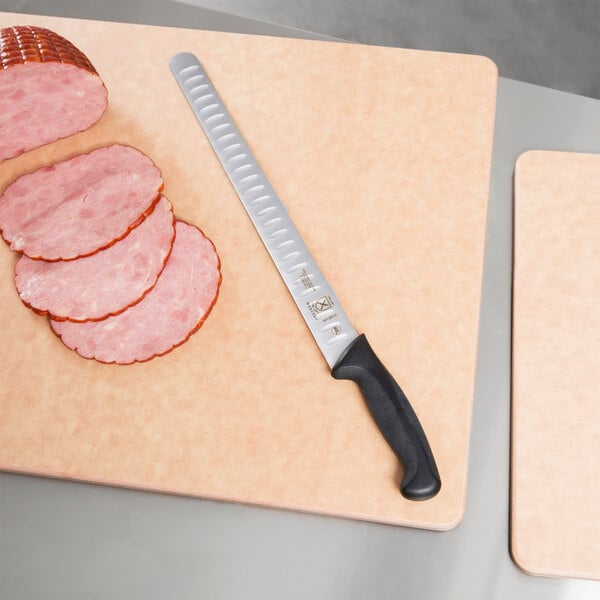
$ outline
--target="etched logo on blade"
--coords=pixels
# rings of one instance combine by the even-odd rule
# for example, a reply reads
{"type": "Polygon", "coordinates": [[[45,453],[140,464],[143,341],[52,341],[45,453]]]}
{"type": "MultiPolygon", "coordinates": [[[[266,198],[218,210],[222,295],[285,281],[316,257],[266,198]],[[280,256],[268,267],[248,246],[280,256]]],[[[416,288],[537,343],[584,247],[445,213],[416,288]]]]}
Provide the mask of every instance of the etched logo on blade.
{"type": "Polygon", "coordinates": [[[333,302],[329,296],[325,296],[321,298],[313,301],[308,304],[309,307],[314,316],[316,316],[320,313],[325,312],[325,311],[333,308],[333,302]]]}
{"type": "Polygon", "coordinates": [[[323,322],[329,321],[338,316],[333,310],[335,305],[331,297],[327,295],[308,303],[307,303],[312,315],[316,319],[322,319],[323,322]],[[325,317],[324,313],[328,313],[325,317]]]}

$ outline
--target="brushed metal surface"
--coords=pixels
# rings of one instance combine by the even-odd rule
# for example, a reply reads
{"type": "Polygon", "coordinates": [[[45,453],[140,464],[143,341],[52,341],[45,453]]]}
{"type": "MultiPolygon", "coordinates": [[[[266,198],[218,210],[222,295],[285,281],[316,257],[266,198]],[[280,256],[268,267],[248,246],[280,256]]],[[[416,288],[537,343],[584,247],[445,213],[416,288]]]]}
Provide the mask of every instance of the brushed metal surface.
{"type": "MultiPolygon", "coordinates": [[[[515,158],[530,148],[600,153],[600,101],[503,78],[499,82],[495,140],[482,297],[479,344],[466,511],[460,527],[441,533],[305,514],[0,472],[0,599],[98,598],[119,600],[126,598],[290,599],[347,600],[412,598],[416,600],[596,600],[600,595],[600,582],[527,576],[514,565],[509,554],[509,485],[512,211],[512,177],[515,158]]],[[[222,30],[317,39],[315,34],[178,4],[169,0],[0,0],[0,10],[222,30]]]]}

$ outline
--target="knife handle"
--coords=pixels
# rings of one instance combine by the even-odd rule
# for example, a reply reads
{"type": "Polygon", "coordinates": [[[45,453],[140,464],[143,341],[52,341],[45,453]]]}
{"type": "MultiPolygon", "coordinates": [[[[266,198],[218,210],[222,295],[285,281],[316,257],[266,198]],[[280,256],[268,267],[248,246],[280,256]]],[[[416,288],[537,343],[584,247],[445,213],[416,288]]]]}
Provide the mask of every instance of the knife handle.
{"type": "Polygon", "coordinates": [[[334,378],[353,380],[358,384],[373,418],[387,442],[401,462],[404,468],[404,475],[400,485],[401,494],[409,500],[426,500],[436,495],[440,489],[441,483],[436,464],[425,434],[413,409],[404,393],[393,377],[378,358],[363,333],[356,338],[330,372],[334,378]]]}

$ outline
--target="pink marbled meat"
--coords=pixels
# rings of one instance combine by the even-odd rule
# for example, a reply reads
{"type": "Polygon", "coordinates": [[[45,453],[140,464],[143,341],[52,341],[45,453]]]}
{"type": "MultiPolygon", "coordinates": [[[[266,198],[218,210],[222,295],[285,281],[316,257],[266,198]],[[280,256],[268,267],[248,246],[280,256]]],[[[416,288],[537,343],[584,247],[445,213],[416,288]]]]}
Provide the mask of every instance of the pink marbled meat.
{"type": "Polygon", "coordinates": [[[53,319],[79,321],[98,320],[121,312],[138,301],[154,286],[170,254],[175,234],[175,222],[170,202],[164,196],[148,217],[124,238],[108,248],[86,257],[75,260],[46,262],[22,256],[16,264],[15,281],[18,292],[23,302],[39,314],[49,314],[53,319]]]}
{"type": "Polygon", "coordinates": [[[130,146],[113,145],[92,151],[21,176],[8,186],[0,198],[0,227],[3,237],[12,250],[19,251],[32,258],[50,260],[68,260],[92,254],[111,245],[123,237],[147,215],[158,200],[163,183],[160,171],[148,157],[130,146]]]}
{"type": "Polygon", "coordinates": [[[0,29],[0,161],[87,129],[99,119],[107,107],[107,91],[100,77],[86,56],[68,40],[47,29],[31,26],[15,26],[0,29]]]}
{"type": "Polygon", "coordinates": [[[219,259],[212,242],[195,227],[177,220],[175,242],[167,264],[153,289],[138,303],[117,316],[109,317],[101,321],[80,323],[51,320],[51,327],[67,347],[76,350],[81,356],[107,363],[129,364],[135,362],[142,362],[163,354],[186,341],[202,324],[216,301],[221,280],[219,259]]]}

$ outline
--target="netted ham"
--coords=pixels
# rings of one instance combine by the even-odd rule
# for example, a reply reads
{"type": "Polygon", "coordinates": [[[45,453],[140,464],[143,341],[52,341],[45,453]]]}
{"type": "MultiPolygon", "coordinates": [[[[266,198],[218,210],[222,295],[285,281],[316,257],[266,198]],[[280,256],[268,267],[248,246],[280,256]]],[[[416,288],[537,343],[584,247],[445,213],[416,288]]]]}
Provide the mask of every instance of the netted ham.
{"type": "Polygon", "coordinates": [[[78,321],[97,320],[119,313],[140,301],[155,284],[166,263],[174,241],[175,231],[175,221],[170,202],[163,196],[150,215],[124,238],[110,247],[91,256],[69,261],[53,261],[34,260],[22,255],[15,266],[15,281],[18,292],[23,302],[39,314],[50,316],[54,319],[78,321]]]}
{"type": "Polygon", "coordinates": [[[51,320],[51,327],[67,347],[76,350],[81,356],[107,363],[129,364],[135,362],[142,362],[166,353],[187,340],[203,323],[216,301],[221,280],[219,259],[212,243],[198,228],[177,220],[175,241],[170,257],[154,288],[137,304],[118,315],[94,322],[77,323],[51,320]]]}
{"type": "Polygon", "coordinates": [[[0,29],[0,161],[87,129],[99,119],[107,107],[107,91],[99,75],[87,57],[69,41],[53,32],[43,28],[28,26],[17,26],[0,29]]]}
{"type": "Polygon", "coordinates": [[[3,237],[12,249],[35,259],[54,260],[69,260],[92,254],[113,244],[142,222],[158,201],[163,184],[161,172],[148,157],[130,146],[114,145],[95,150],[21,176],[8,186],[0,198],[0,228],[3,237]]]}

